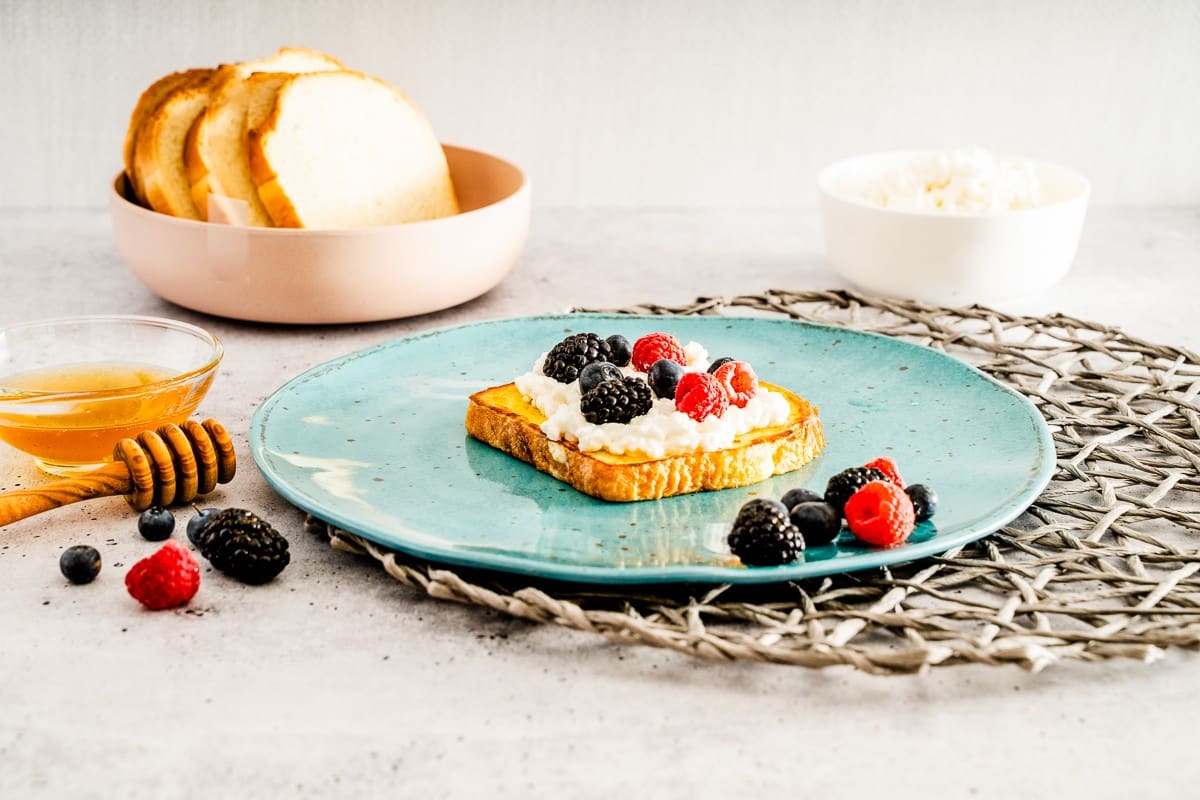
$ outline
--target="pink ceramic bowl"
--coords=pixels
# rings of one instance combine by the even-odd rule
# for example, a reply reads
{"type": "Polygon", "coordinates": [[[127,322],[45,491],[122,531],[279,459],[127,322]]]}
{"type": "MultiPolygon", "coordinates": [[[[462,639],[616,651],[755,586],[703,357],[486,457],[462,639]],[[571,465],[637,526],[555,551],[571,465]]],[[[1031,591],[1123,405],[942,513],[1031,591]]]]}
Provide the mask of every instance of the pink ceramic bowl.
{"type": "Polygon", "coordinates": [[[456,216],[411,224],[346,230],[285,229],[245,227],[181,219],[149,210],[128,199],[123,173],[115,178],[110,203],[116,246],[129,268],[150,290],[170,302],[205,313],[251,321],[304,324],[361,322],[397,318],[440,310],[479,296],[498,284],[511,270],[528,238],[531,190],[523,173],[511,163],[479,151],[445,145],[445,151],[462,210],[456,216]]]}

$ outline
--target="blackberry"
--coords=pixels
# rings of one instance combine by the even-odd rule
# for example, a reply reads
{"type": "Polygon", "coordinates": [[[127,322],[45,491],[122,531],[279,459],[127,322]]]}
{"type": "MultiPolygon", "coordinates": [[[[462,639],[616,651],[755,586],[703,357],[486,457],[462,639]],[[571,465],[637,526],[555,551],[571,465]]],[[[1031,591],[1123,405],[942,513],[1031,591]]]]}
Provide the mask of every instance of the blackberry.
{"type": "Polygon", "coordinates": [[[586,420],[594,425],[612,422],[627,423],[636,417],[649,413],[653,403],[653,397],[649,386],[639,378],[627,377],[620,380],[612,380],[604,381],[582,396],[580,408],[586,420]]]}
{"type": "Polygon", "coordinates": [[[819,500],[798,503],[789,509],[789,518],[799,531],[808,546],[822,546],[832,543],[839,534],[841,527],[841,519],[839,514],[830,504],[819,500]]]}
{"type": "Polygon", "coordinates": [[[814,502],[823,501],[823,497],[817,493],[805,488],[795,488],[785,493],[781,498],[781,502],[788,510],[801,503],[814,502]]]}
{"type": "Polygon", "coordinates": [[[268,582],[287,566],[290,560],[287,540],[269,524],[253,513],[243,509],[230,508],[219,511],[196,534],[196,543],[202,555],[212,563],[213,567],[247,584],[259,584],[268,582]]]}
{"type": "Polygon", "coordinates": [[[728,357],[722,357],[713,361],[709,366],[707,370],[708,374],[715,374],[716,370],[725,364],[734,361],[735,359],[728,357]]]}
{"type": "Polygon", "coordinates": [[[656,397],[674,399],[679,382],[684,374],[684,368],[676,362],[670,359],[658,359],[650,368],[647,374],[648,382],[656,397]]]}
{"type": "Polygon", "coordinates": [[[610,359],[612,363],[619,367],[623,367],[629,365],[632,357],[632,346],[630,342],[626,337],[619,334],[615,334],[607,337],[606,341],[610,348],[610,359]]]}
{"type": "Polygon", "coordinates": [[[919,523],[930,519],[936,512],[938,504],[938,496],[934,490],[923,484],[914,484],[906,487],[905,491],[913,502],[915,514],[915,521],[919,523]]]}
{"type": "Polygon", "coordinates": [[[581,370],[590,363],[605,361],[611,361],[611,346],[596,334],[591,332],[575,334],[567,337],[554,346],[547,355],[543,367],[543,373],[559,382],[569,384],[578,379],[581,370]]]}
{"type": "Polygon", "coordinates": [[[579,373],[579,379],[581,393],[587,393],[605,380],[619,380],[623,377],[618,367],[612,363],[604,361],[587,364],[579,373]]]}
{"type": "Polygon", "coordinates": [[[90,583],[99,574],[101,567],[101,558],[99,552],[93,547],[86,545],[76,545],[67,548],[61,555],[59,564],[61,572],[71,583],[78,584],[90,583]]]}
{"type": "Polygon", "coordinates": [[[824,498],[840,515],[844,515],[844,507],[847,500],[857,491],[869,482],[874,481],[887,481],[886,474],[876,468],[856,467],[841,471],[829,479],[825,491],[824,498]]]}
{"type": "Polygon", "coordinates": [[[162,506],[151,506],[140,513],[138,520],[138,531],[148,541],[161,541],[170,537],[175,525],[175,519],[172,513],[162,506]]]}
{"type": "Polygon", "coordinates": [[[789,519],[787,508],[777,501],[759,498],[746,502],[740,509],[727,539],[731,551],[747,566],[776,566],[796,561],[805,548],[805,539],[789,519]]]}

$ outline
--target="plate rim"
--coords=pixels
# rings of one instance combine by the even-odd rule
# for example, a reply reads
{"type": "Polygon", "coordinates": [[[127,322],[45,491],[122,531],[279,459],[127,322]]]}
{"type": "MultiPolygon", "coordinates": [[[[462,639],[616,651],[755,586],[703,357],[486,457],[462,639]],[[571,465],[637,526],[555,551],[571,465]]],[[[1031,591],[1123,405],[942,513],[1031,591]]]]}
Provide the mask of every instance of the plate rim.
{"type": "Polygon", "coordinates": [[[562,563],[493,551],[472,551],[408,541],[399,542],[395,534],[355,522],[350,516],[324,506],[268,469],[265,434],[272,410],[284,393],[332,369],[408,341],[415,341],[470,328],[499,324],[524,324],[532,322],[593,320],[672,319],[672,315],[589,312],[567,312],[495,318],[442,326],[401,336],[338,356],[306,369],[277,387],[259,403],[251,418],[248,437],[252,458],[266,482],[289,503],[325,522],[384,547],[388,547],[433,563],[569,583],[595,585],[703,584],[708,585],[782,583],[898,565],[946,552],[991,534],[1022,514],[1049,484],[1057,465],[1054,443],[1048,423],[1029,398],[975,366],[945,352],[877,332],[819,322],[748,315],[688,315],[692,318],[717,322],[742,320],[833,331],[933,353],[1016,400],[1035,424],[1040,462],[1037,472],[1032,472],[1017,497],[1005,509],[980,519],[963,530],[890,549],[874,549],[841,558],[754,568],[728,565],[692,564],[620,567],[562,563]]]}

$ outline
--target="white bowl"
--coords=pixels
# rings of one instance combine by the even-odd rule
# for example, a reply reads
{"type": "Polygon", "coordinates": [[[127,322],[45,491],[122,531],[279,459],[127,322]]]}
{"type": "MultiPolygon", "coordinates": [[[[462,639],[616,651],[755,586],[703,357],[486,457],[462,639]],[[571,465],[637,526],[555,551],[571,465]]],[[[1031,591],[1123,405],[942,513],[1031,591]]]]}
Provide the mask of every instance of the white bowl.
{"type": "Polygon", "coordinates": [[[942,305],[993,304],[1031,296],[1050,288],[1066,274],[1074,259],[1087,207],[1090,185],[1082,175],[1059,165],[1027,159],[1035,169],[1047,202],[1034,208],[986,213],[915,212],[878,207],[861,198],[865,186],[889,173],[930,155],[935,151],[908,151],[861,155],[826,166],[818,178],[827,259],[846,280],[871,293],[895,297],[905,297],[942,305]]]}
{"type": "Polygon", "coordinates": [[[496,286],[510,271],[527,241],[530,215],[530,189],[523,173],[511,163],[479,151],[444,146],[462,212],[450,217],[410,224],[341,230],[297,229],[246,227],[176,218],[144,208],[129,199],[123,174],[116,177],[109,199],[117,249],[130,269],[153,293],[178,305],[215,315],[253,321],[287,323],[345,323],[392,319],[440,310],[469,300],[496,286]]]}

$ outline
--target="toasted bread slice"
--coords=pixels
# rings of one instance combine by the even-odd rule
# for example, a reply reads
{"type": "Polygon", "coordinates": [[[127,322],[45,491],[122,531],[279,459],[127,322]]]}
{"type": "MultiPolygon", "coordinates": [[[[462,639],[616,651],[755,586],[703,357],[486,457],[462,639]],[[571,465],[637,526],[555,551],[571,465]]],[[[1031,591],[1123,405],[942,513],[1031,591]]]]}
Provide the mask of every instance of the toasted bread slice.
{"type": "Polygon", "coordinates": [[[222,197],[246,203],[247,225],[270,226],[272,222],[258,199],[249,171],[245,144],[246,112],[251,96],[266,92],[272,97],[275,89],[290,74],[345,69],[343,64],[327,54],[301,48],[284,48],[270,57],[221,67],[213,78],[212,96],[208,106],[192,125],[184,146],[184,164],[193,200],[201,219],[208,219],[209,195],[227,221],[235,217],[234,204],[222,203],[222,197]]]}
{"type": "Polygon", "coordinates": [[[765,388],[784,395],[791,410],[786,424],[750,431],[736,438],[730,447],[714,451],[702,451],[656,459],[630,454],[619,455],[603,451],[583,453],[573,442],[550,440],[539,427],[547,418],[523,397],[514,384],[510,383],[473,394],[470,398],[465,423],[468,434],[525,462],[587,494],[609,501],[640,501],[687,493],[748,485],[800,467],[816,458],[824,446],[823,430],[816,409],[798,395],[774,385],[760,384],[765,388]]]}
{"type": "Polygon", "coordinates": [[[199,219],[184,170],[183,159],[184,141],[193,122],[208,104],[214,70],[193,70],[190,77],[172,90],[152,112],[145,116],[137,131],[133,157],[135,183],[144,202],[156,211],[190,219],[199,219]]]}
{"type": "Polygon", "coordinates": [[[135,162],[135,152],[138,135],[145,119],[157,109],[169,95],[185,84],[204,79],[212,73],[207,69],[193,69],[173,73],[159,79],[142,93],[131,115],[124,143],[124,161],[127,178],[136,198],[141,202],[146,203],[137,174],[135,162]]]}
{"type": "Polygon", "coordinates": [[[343,71],[294,75],[278,87],[270,115],[261,123],[248,129],[247,142],[250,171],[260,199],[277,227],[348,228],[396,224],[437,218],[457,213],[458,206],[444,153],[426,119],[407,97],[382,81],[362,73],[343,71]]]}

